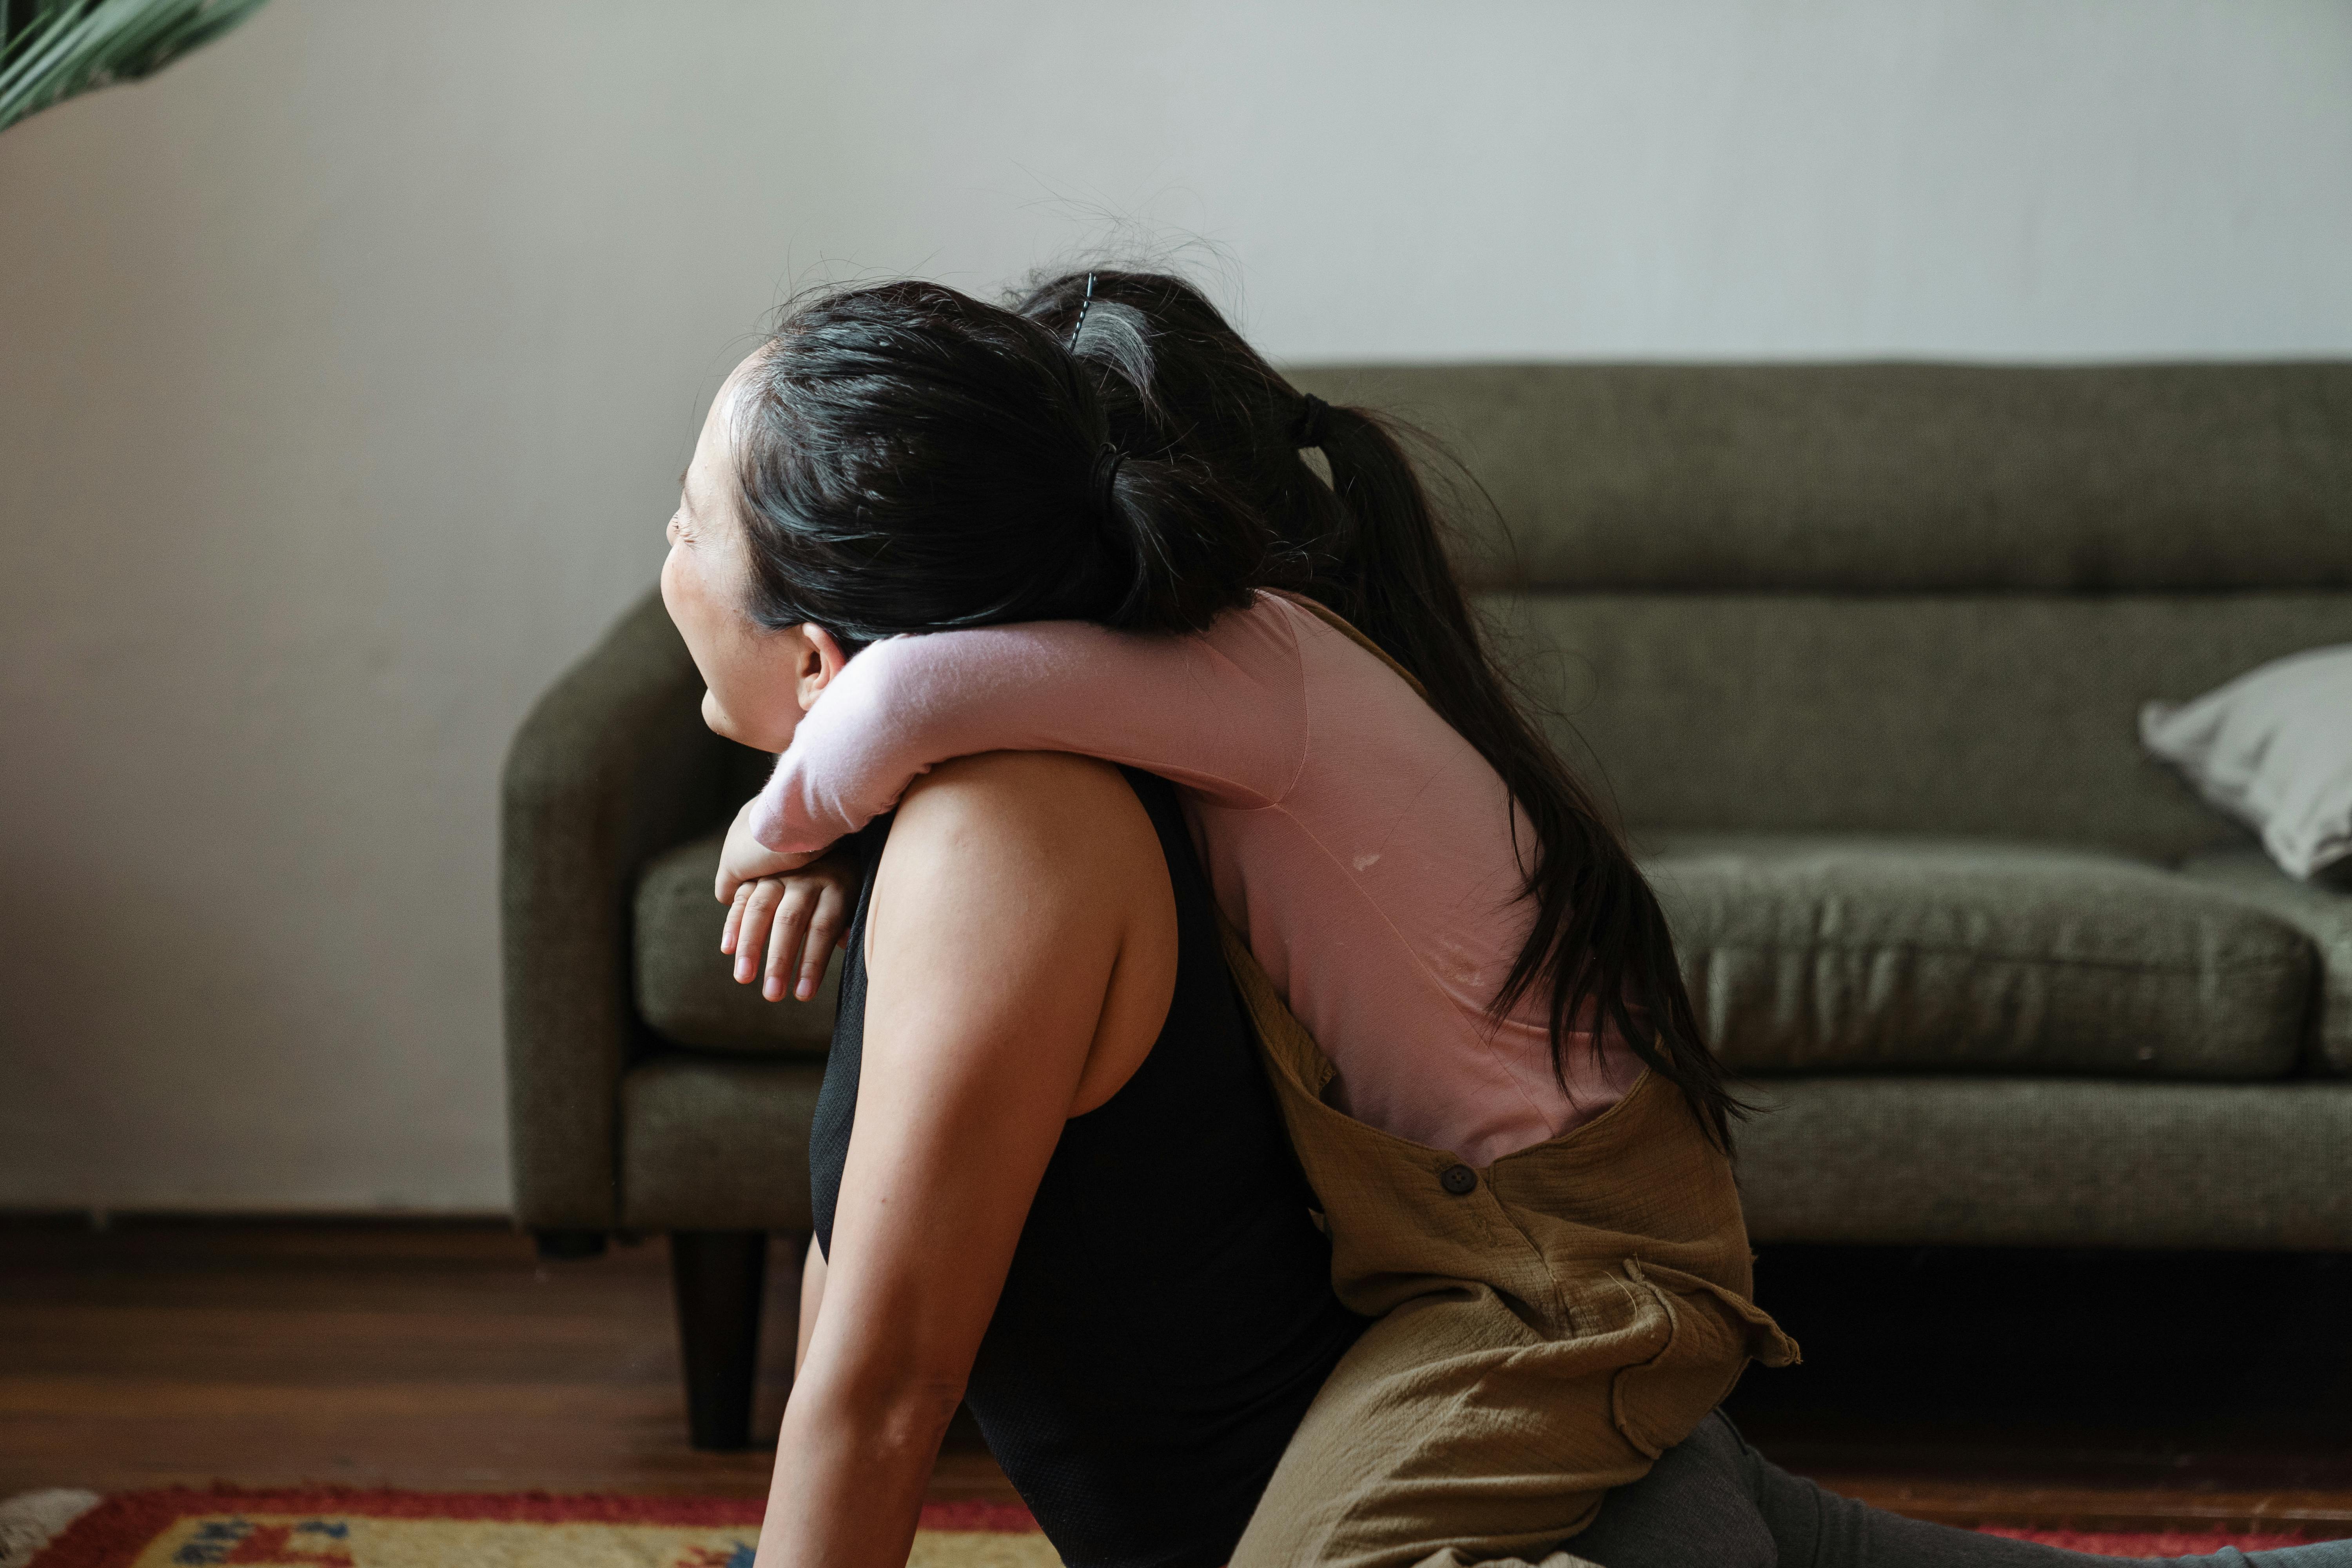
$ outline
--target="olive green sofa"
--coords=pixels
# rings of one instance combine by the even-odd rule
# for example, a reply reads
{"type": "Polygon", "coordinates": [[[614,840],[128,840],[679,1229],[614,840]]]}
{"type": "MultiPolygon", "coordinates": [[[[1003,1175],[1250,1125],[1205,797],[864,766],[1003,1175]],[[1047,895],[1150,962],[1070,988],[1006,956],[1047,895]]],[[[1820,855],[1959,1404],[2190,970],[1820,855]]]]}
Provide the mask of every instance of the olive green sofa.
{"type": "MultiPolygon", "coordinates": [[[[1298,372],[1303,388],[1403,414],[1458,452],[1507,526],[1475,528],[1459,554],[1521,679],[1552,710],[1570,752],[1617,804],[1666,904],[1709,1036],[1764,1111],[1742,1129],[1740,1175],[1759,1241],[2352,1249],[2352,893],[2291,881],[2136,742],[2142,701],[2192,697],[2270,658],[2352,638],[2352,363],[2055,368],[1924,365],[1349,367],[1298,372]]],[[[551,690],[517,736],[504,785],[509,1075],[517,1214],[552,1254],[592,1252],[610,1231],[672,1233],[698,1441],[739,1442],[762,1238],[809,1228],[805,1143],[832,1003],[764,1005],[727,980],[709,886],[721,826],[767,763],[701,729],[697,677],[656,600],[647,599],[551,690]]]]}

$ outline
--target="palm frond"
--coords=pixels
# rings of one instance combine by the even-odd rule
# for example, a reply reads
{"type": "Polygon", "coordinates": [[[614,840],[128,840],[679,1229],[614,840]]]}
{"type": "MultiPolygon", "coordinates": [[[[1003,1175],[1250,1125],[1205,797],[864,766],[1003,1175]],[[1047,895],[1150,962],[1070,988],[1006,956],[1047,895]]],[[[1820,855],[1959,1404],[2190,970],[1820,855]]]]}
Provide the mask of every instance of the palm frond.
{"type": "Polygon", "coordinates": [[[142,78],[238,26],[265,0],[0,0],[0,130],[68,97],[111,84],[142,78]]]}

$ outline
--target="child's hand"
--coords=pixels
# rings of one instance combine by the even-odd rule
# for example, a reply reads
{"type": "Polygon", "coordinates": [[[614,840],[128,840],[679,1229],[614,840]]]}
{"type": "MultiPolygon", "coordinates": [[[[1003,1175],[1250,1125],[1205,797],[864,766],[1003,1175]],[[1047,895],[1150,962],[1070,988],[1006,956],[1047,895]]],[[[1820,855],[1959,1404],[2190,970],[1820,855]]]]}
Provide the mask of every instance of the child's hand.
{"type": "Polygon", "coordinates": [[[754,802],[747,801],[738,813],[726,836],[715,885],[715,897],[722,903],[735,903],[743,884],[798,869],[816,859],[823,851],[787,855],[771,850],[752,837],[748,825],[754,802]]]}
{"type": "Polygon", "coordinates": [[[797,1001],[814,998],[834,949],[847,942],[850,898],[862,868],[852,855],[830,852],[798,870],[741,882],[727,916],[719,950],[735,957],[733,978],[740,984],[761,979],[761,995],[768,1001],[782,1001],[795,971],[798,978],[792,992],[797,1001]]]}

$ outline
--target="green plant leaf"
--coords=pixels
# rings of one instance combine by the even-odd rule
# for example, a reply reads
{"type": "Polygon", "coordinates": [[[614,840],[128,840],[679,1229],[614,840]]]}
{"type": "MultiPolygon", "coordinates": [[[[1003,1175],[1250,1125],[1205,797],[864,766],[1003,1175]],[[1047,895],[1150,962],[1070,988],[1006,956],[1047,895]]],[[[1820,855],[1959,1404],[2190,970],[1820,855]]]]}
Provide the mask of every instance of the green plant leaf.
{"type": "Polygon", "coordinates": [[[265,0],[0,0],[0,130],[71,96],[114,83],[145,77],[236,26],[262,5],[265,0]]]}

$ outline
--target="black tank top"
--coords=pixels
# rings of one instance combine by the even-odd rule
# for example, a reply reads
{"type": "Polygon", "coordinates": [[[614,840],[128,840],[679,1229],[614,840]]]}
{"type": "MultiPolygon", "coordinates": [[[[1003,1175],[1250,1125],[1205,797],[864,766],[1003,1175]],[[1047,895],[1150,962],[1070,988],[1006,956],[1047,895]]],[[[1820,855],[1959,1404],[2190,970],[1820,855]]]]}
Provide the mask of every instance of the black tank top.
{"type": "MultiPolygon", "coordinates": [[[[967,1401],[994,1454],[1069,1568],[1214,1568],[1226,1562],[1305,1408],[1365,1321],[1342,1309],[1329,1287],[1329,1247],[1308,1216],[1310,1200],[1222,957],[1213,902],[1168,783],[1123,769],[1157,829],[1174,893],[1180,942],[1177,979],[1164,1026],[1142,1065],[1105,1105],[1067,1121],[1033,1204],[968,1385],[967,1401]]],[[[859,1083],[866,984],[863,952],[874,875],[890,824],[886,817],[865,831],[866,875],[845,957],[838,1017],[812,1131],[812,1194],[817,1238],[828,1250],[859,1083]]]]}

